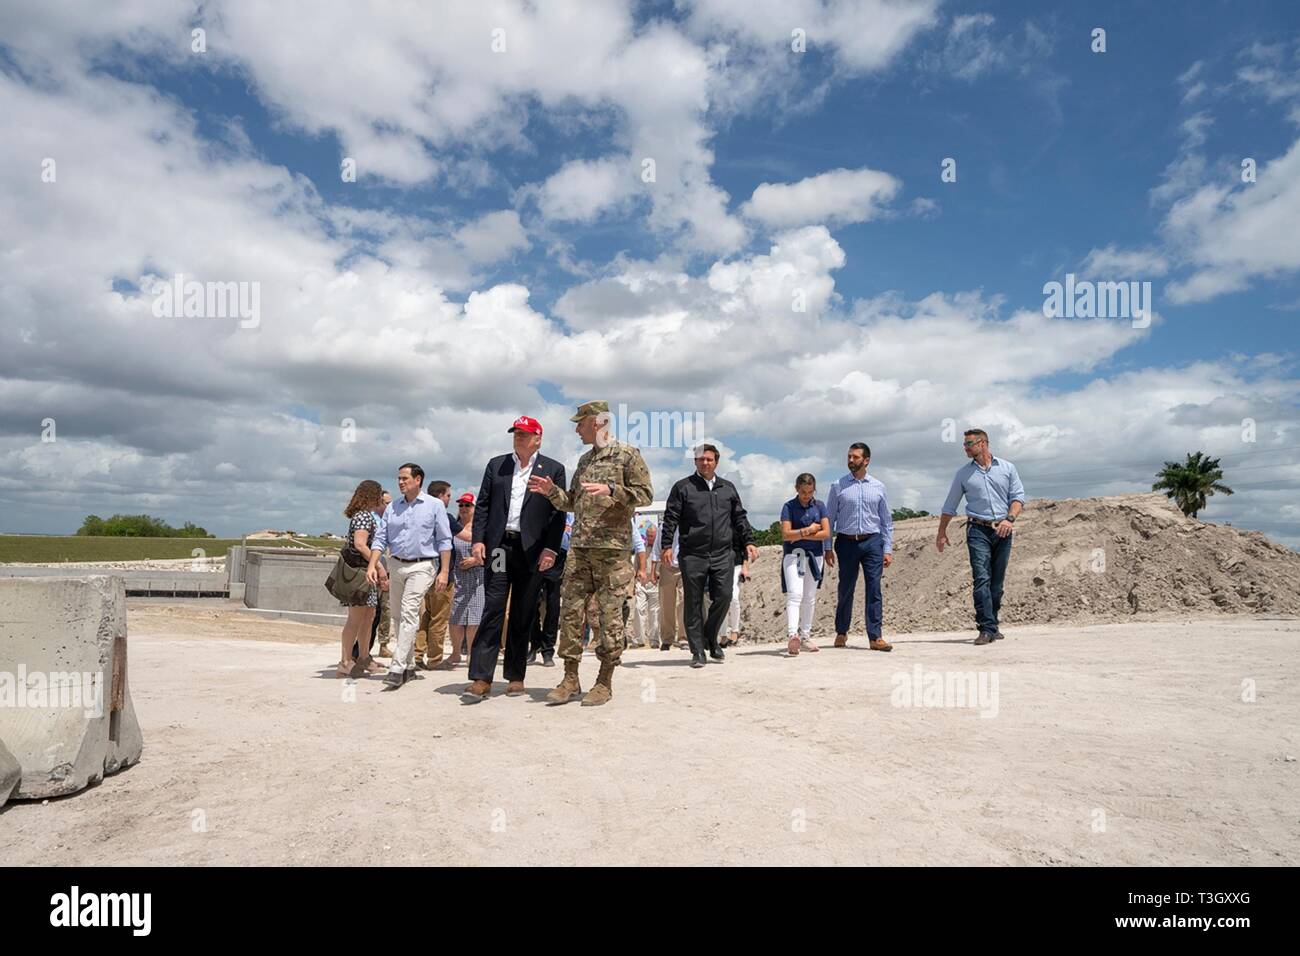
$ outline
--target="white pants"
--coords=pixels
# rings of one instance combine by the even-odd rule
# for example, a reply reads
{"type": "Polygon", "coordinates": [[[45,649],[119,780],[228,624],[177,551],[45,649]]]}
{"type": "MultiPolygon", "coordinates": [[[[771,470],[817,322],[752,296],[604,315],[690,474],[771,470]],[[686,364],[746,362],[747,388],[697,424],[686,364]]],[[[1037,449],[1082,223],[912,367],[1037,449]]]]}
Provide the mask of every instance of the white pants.
{"type": "Polygon", "coordinates": [[[786,591],[787,631],[788,636],[810,637],[817,593],[817,582],[808,566],[804,564],[800,575],[802,561],[812,560],[797,553],[783,556],[782,570],[786,591]]]}
{"type": "Polygon", "coordinates": [[[410,563],[396,560],[390,561],[390,613],[396,626],[396,647],[390,664],[389,673],[400,673],[413,666],[413,654],[420,613],[426,595],[433,583],[438,571],[439,561],[435,559],[410,563]]]}
{"type": "Polygon", "coordinates": [[[731,633],[738,633],[740,628],[741,600],[741,587],[740,576],[744,567],[740,565],[733,567],[733,593],[726,620],[726,632],[731,633]]]}
{"type": "Polygon", "coordinates": [[[659,641],[659,595],[657,586],[637,583],[635,587],[634,610],[633,618],[635,639],[638,644],[651,644],[657,648],[659,641]]]}

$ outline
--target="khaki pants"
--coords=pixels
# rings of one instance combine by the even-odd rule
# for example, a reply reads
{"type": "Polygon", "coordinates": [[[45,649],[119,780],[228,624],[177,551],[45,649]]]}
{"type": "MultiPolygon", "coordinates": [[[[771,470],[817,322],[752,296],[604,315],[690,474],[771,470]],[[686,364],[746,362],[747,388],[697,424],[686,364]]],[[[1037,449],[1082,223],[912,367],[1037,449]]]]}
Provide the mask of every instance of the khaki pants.
{"type": "Polygon", "coordinates": [[[661,644],[675,644],[679,634],[685,637],[684,615],[684,593],[680,585],[680,570],[661,561],[657,564],[659,571],[658,613],[659,621],[659,639],[661,644]]]}
{"type": "Polygon", "coordinates": [[[657,647],[660,633],[659,616],[659,592],[654,586],[637,582],[634,599],[634,633],[636,642],[647,647],[657,647]]]}
{"type": "Polygon", "coordinates": [[[376,611],[378,626],[376,634],[379,644],[386,645],[390,642],[391,634],[390,592],[380,590],[378,596],[378,605],[376,611]]]}
{"type": "Polygon", "coordinates": [[[447,588],[440,592],[430,587],[421,608],[415,646],[415,661],[426,658],[429,665],[437,664],[443,659],[444,645],[449,636],[449,618],[455,587],[454,581],[449,581],[447,588]]]}
{"type": "Polygon", "coordinates": [[[414,666],[413,657],[415,637],[419,622],[420,611],[424,604],[426,593],[432,589],[438,569],[438,559],[410,563],[394,561],[390,573],[390,602],[397,626],[397,644],[388,673],[399,673],[414,666]]]}

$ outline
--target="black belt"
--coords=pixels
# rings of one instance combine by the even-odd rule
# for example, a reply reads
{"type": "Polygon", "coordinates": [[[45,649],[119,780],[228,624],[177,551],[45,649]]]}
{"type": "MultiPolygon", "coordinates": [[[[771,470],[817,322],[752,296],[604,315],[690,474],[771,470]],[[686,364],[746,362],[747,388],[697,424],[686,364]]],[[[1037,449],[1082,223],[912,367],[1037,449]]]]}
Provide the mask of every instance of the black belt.
{"type": "Polygon", "coordinates": [[[507,530],[504,533],[504,537],[508,540],[514,540],[521,539],[521,532],[517,531],[507,530]]]}
{"type": "Polygon", "coordinates": [[[878,533],[854,534],[840,533],[836,535],[837,539],[841,538],[853,541],[862,541],[877,536],[878,533]]]}
{"type": "Polygon", "coordinates": [[[418,563],[424,561],[430,561],[435,559],[431,557],[423,557],[411,559],[404,558],[393,555],[389,555],[392,559],[402,563],[418,563]]]}

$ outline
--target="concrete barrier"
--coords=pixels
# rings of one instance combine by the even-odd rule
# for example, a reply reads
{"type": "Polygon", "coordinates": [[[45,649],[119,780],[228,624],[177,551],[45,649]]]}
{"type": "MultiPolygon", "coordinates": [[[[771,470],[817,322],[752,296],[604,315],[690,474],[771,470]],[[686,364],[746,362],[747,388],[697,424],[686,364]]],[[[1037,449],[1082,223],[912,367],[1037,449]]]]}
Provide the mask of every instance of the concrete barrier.
{"type": "Polygon", "coordinates": [[[335,615],[344,614],[339,603],[324,587],[324,583],[337,561],[337,554],[307,554],[300,552],[250,551],[246,554],[244,603],[246,607],[253,608],[335,615]]]}
{"type": "Polygon", "coordinates": [[[72,793],[140,759],[144,745],[128,689],[125,589],[122,577],[93,575],[80,577],[31,577],[0,579],[0,737],[22,769],[13,798],[44,798],[72,793]]]}
{"type": "Polygon", "coordinates": [[[21,769],[16,759],[0,740],[0,807],[2,807],[16,788],[21,778],[21,769]]]}
{"type": "Polygon", "coordinates": [[[227,585],[244,584],[245,567],[247,547],[240,545],[238,546],[230,546],[227,552],[225,564],[227,585]]]}

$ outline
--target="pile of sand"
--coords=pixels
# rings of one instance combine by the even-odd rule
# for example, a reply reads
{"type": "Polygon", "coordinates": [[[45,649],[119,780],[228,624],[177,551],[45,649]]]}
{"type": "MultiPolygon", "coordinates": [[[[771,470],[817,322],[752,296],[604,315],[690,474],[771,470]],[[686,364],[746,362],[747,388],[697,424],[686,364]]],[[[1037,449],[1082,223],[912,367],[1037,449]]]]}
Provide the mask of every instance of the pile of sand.
{"type": "MultiPolygon", "coordinates": [[[[1005,584],[1002,624],[1099,623],[1154,617],[1226,614],[1300,615],[1300,555],[1267,539],[1262,533],[1207,523],[1184,515],[1160,494],[1135,494],[1109,497],[1031,501],[1019,521],[1005,584]]],[[[949,525],[950,547],[940,556],[933,547],[939,519],[933,516],[896,522],[893,565],[884,575],[884,623],[887,634],[974,628],[969,565],[962,517],[949,525]]],[[[746,638],[767,641],[785,640],[784,596],[779,584],[779,548],[764,547],[742,598],[742,630],[746,638]]],[[[832,638],[837,571],[829,570],[818,599],[813,638],[832,638]]],[[[861,582],[851,633],[864,634],[861,582]]]]}

